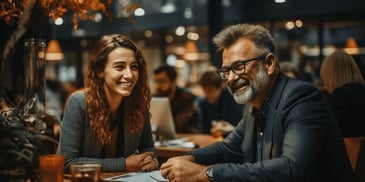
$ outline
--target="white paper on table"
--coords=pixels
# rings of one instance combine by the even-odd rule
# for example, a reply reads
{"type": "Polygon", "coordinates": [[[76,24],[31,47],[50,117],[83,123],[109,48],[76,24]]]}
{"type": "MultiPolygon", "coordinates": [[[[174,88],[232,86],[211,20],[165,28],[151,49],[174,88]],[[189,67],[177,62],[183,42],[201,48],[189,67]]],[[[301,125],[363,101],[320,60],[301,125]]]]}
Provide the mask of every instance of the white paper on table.
{"type": "Polygon", "coordinates": [[[154,171],[144,172],[133,172],[121,175],[114,176],[104,179],[105,180],[110,181],[129,182],[158,182],[156,181],[163,182],[168,182],[168,180],[163,177],[162,176],[160,170],[152,170],[154,171]]]}
{"type": "Polygon", "coordinates": [[[165,140],[161,142],[162,141],[155,141],[155,142],[154,146],[156,147],[165,146],[163,147],[176,148],[195,148],[196,146],[196,144],[190,141],[188,141],[188,138],[184,137],[180,138],[178,138],[169,140],[165,140]]]}

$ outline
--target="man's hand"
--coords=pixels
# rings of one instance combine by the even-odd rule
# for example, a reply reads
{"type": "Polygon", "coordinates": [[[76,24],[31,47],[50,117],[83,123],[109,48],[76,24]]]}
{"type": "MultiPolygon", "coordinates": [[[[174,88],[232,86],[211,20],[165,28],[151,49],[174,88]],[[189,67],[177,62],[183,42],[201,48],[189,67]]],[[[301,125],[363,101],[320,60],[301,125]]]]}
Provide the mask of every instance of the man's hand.
{"type": "Polygon", "coordinates": [[[161,166],[161,175],[170,181],[177,182],[185,182],[183,181],[191,182],[196,181],[205,182],[203,181],[209,182],[209,180],[205,173],[207,168],[207,166],[205,166],[192,162],[193,158],[192,156],[188,155],[187,156],[183,156],[175,157],[168,159],[167,162],[163,163],[161,166]]]}

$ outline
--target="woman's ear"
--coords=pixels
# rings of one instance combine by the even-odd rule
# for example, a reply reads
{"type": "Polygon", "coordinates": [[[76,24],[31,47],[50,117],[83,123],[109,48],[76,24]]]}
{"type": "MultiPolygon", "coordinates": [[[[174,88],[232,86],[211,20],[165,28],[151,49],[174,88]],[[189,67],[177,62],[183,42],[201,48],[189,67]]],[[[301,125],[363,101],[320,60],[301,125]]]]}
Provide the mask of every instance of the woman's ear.
{"type": "Polygon", "coordinates": [[[97,76],[99,77],[97,78],[103,79],[104,77],[104,72],[102,71],[98,71],[97,76]]]}

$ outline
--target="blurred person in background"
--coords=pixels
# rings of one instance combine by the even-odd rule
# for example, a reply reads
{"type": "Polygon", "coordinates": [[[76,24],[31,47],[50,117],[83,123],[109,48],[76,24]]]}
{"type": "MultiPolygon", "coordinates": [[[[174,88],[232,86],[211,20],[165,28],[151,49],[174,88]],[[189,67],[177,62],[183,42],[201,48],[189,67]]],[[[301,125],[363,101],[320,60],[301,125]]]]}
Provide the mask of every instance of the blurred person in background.
{"type": "Polygon", "coordinates": [[[365,128],[364,126],[365,122],[364,118],[365,108],[365,83],[359,68],[353,58],[342,49],[338,49],[324,59],[320,71],[321,78],[323,82],[323,88],[328,94],[328,102],[334,112],[342,132],[343,137],[365,137],[365,128]]]}
{"type": "Polygon", "coordinates": [[[70,95],[74,92],[80,89],[82,89],[83,86],[82,85],[81,81],[74,80],[76,81],[70,81],[66,83],[64,87],[65,87],[65,95],[64,97],[66,101],[70,95]]]}
{"type": "Polygon", "coordinates": [[[52,80],[48,79],[46,81],[45,98],[46,102],[45,103],[45,109],[46,113],[50,115],[55,116],[58,122],[60,123],[63,110],[62,100],[62,96],[64,92],[64,91],[60,82],[56,80],[52,80]]]}
{"type": "Polygon", "coordinates": [[[246,24],[239,24],[229,26],[215,36],[213,41],[222,53],[222,67],[217,70],[238,103],[245,104],[243,118],[236,127],[224,140],[202,148],[194,149],[185,155],[171,158],[160,166],[161,175],[172,181],[293,181],[309,181],[313,182],[332,181],[354,181],[355,176],[350,163],[342,136],[335,118],[328,105],[318,89],[311,83],[288,77],[280,71],[275,42],[268,30],[260,25],[246,24]]]}
{"type": "Polygon", "coordinates": [[[78,90],[83,88],[82,81],[74,80],[76,81],[70,81],[65,84],[64,85],[64,94],[62,96],[63,104],[62,115],[63,117],[64,110],[68,99],[72,94],[73,93],[78,90]]]}
{"type": "Polygon", "coordinates": [[[157,154],[155,149],[151,130],[149,109],[151,97],[150,89],[148,82],[146,61],[141,51],[131,39],[121,34],[112,34],[103,36],[97,41],[95,46],[91,53],[91,58],[85,80],[85,89],[74,92],[70,97],[67,102],[62,123],[59,153],[65,156],[65,170],[68,171],[71,164],[75,162],[85,162],[90,161],[100,163],[102,167],[102,171],[110,172],[115,171],[150,171],[158,168],[157,154]]]}
{"type": "Polygon", "coordinates": [[[312,57],[309,58],[303,61],[305,65],[304,66],[302,74],[303,75],[302,79],[306,81],[311,83],[316,86],[318,86],[320,83],[320,77],[316,71],[319,67],[319,60],[316,59],[312,57]]]}
{"type": "Polygon", "coordinates": [[[198,99],[199,117],[200,121],[199,121],[201,133],[211,134],[214,136],[220,136],[224,137],[228,135],[242,118],[243,109],[243,105],[236,102],[225,85],[223,81],[215,70],[211,70],[203,73],[199,81],[199,83],[204,93],[204,97],[198,99]]]}
{"type": "Polygon", "coordinates": [[[279,63],[280,67],[280,69],[283,73],[289,77],[297,78],[298,79],[302,79],[302,77],[298,67],[293,63],[288,61],[284,61],[279,63]]]}
{"type": "MultiPolygon", "coordinates": [[[[51,130],[50,131],[54,137],[59,138],[60,130],[60,125],[62,117],[63,111],[62,97],[64,93],[64,90],[61,83],[57,80],[46,79],[45,100],[45,111],[48,115],[45,115],[43,120],[44,120],[47,125],[47,128],[51,130]]],[[[56,150],[56,147],[53,147],[52,150],[56,150]]]]}
{"type": "Polygon", "coordinates": [[[177,84],[177,73],[174,67],[167,65],[162,65],[154,70],[154,82],[155,92],[153,96],[160,97],[168,97],[169,99],[176,130],[177,133],[199,133],[198,126],[198,110],[196,104],[196,96],[189,90],[185,88],[179,87],[177,84]]]}

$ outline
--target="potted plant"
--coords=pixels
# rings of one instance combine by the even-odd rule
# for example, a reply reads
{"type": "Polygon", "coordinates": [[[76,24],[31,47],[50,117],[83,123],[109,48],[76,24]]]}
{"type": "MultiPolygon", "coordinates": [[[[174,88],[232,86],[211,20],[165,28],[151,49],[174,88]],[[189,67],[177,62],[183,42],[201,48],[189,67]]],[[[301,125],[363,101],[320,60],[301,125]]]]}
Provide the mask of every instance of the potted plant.
{"type": "Polygon", "coordinates": [[[35,103],[35,99],[30,99],[22,106],[15,106],[9,107],[6,97],[0,95],[0,174],[0,179],[7,181],[16,180],[23,180],[40,181],[38,169],[38,159],[40,155],[50,153],[49,144],[57,144],[57,140],[48,133],[46,123],[42,120],[43,116],[28,113],[35,103]]]}

